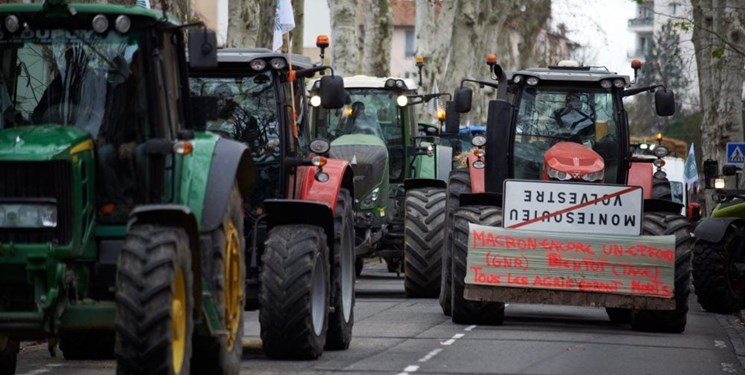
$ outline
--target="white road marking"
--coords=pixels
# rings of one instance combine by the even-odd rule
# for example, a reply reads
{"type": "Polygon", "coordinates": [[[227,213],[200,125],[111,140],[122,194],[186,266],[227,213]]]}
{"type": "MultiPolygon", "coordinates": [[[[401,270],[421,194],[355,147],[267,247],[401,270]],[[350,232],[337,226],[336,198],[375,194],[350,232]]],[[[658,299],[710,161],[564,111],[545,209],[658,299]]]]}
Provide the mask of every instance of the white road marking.
{"type": "Polygon", "coordinates": [[[727,346],[725,342],[721,340],[714,340],[714,346],[717,348],[727,348],[727,346]]]}
{"type": "Polygon", "coordinates": [[[455,334],[452,338],[447,340],[443,342],[441,342],[441,346],[442,345],[448,346],[451,345],[458,339],[462,338],[464,335],[465,334],[455,334]]]}
{"type": "Polygon", "coordinates": [[[468,327],[463,330],[469,332],[471,331],[477,327],[477,325],[472,325],[468,327]]]}
{"type": "Polygon", "coordinates": [[[459,339],[463,337],[464,335],[465,337],[465,334],[459,333],[460,334],[455,334],[453,337],[453,339],[459,339]]]}
{"type": "Polygon", "coordinates": [[[426,362],[440,353],[443,349],[439,348],[432,351],[425,356],[419,359],[418,361],[421,362],[426,362]]]}
{"type": "Polygon", "coordinates": [[[737,371],[735,367],[732,363],[721,363],[722,367],[722,371],[728,373],[737,373],[737,371]]]}
{"type": "Polygon", "coordinates": [[[401,374],[408,374],[406,373],[416,372],[419,368],[419,366],[415,365],[410,365],[405,368],[403,373],[401,374]]]}

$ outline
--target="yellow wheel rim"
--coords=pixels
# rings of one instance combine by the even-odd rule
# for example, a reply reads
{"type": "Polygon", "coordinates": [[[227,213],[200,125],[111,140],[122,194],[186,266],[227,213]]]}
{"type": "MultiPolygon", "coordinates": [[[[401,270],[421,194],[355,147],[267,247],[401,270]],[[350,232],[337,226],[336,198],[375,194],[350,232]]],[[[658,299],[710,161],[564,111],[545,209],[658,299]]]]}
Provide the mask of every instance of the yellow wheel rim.
{"type": "Polygon", "coordinates": [[[171,331],[172,335],[171,348],[174,373],[179,374],[181,371],[184,359],[186,339],[186,314],[187,312],[185,280],[182,268],[177,268],[175,273],[174,290],[171,305],[171,331]]]}
{"type": "Polygon", "coordinates": [[[228,331],[227,343],[228,347],[228,352],[232,350],[234,344],[241,333],[238,332],[240,320],[242,312],[242,304],[244,292],[244,287],[243,278],[241,274],[241,266],[242,258],[240,252],[240,238],[234,225],[231,221],[227,226],[226,240],[225,263],[225,285],[224,289],[225,319],[225,324],[228,331]]]}

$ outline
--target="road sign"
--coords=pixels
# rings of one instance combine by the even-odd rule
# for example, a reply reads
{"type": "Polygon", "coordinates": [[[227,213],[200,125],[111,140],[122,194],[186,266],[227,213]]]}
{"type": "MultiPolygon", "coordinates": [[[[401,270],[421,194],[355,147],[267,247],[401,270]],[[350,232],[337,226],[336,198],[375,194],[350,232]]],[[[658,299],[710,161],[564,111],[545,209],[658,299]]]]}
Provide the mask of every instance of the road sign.
{"type": "Polygon", "coordinates": [[[503,218],[504,228],[571,233],[586,233],[636,236],[641,235],[643,199],[641,186],[612,185],[592,183],[569,183],[516,180],[506,180],[503,207],[503,218]]]}
{"type": "Polygon", "coordinates": [[[726,144],[727,164],[745,164],[745,143],[737,142],[730,142],[726,144]]]}

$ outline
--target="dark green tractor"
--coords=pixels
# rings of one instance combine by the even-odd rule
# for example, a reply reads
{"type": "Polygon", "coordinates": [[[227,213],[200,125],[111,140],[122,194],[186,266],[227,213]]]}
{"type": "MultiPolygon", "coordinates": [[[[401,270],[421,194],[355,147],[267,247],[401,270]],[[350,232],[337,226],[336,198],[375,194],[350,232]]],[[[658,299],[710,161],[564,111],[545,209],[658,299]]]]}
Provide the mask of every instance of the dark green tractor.
{"type": "MultiPolygon", "coordinates": [[[[409,103],[409,99],[416,97],[420,103],[422,98],[417,95],[416,85],[412,80],[363,76],[344,77],[344,84],[347,96],[346,105],[340,109],[326,109],[315,105],[312,96],[310,115],[312,132],[315,136],[332,139],[330,157],[348,161],[354,170],[356,253],[358,274],[363,270],[363,258],[380,257],[386,261],[389,271],[396,272],[403,270],[407,295],[413,297],[436,297],[439,293],[441,268],[441,249],[444,237],[445,179],[452,165],[452,147],[440,145],[439,126],[417,123],[414,105],[409,103]]],[[[317,95],[321,84],[312,83],[310,87],[311,96],[317,95]]]]}
{"type": "MultiPolygon", "coordinates": [[[[14,373],[20,340],[48,339],[53,354],[57,343],[66,359],[117,358],[117,374],[238,373],[242,349],[245,249],[241,195],[248,193],[254,180],[251,158],[244,145],[207,132],[190,111],[184,26],[172,20],[164,12],[129,6],[90,4],[68,4],[63,1],[48,1],[43,4],[1,4],[0,62],[2,119],[0,127],[0,373],[14,373]]],[[[191,63],[196,66],[215,65],[215,33],[202,29],[189,31],[191,63]]]]}

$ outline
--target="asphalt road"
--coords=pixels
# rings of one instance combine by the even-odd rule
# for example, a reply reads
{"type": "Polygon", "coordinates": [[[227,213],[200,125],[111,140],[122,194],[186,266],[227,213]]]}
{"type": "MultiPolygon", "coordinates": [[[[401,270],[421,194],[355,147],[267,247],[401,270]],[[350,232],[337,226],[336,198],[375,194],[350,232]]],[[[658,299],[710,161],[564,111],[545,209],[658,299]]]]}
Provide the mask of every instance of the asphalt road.
{"type": "MultiPolygon", "coordinates": [[[[243,374],[256,374],[485,374],[730,374],[745,373],[745,329],[736,316],[715,315],[701,311],[692,294],[686,331],[682,334],[657,334],[631,331],[629,326],[611,324],[603,309],[536,305],[507,305],[504,325],[496,327],[455,325],[444,315],[435,299],[405,299],[402,278],[386,271],[383,263],[368,264],[357,284],[357,302],[355,313],[354,339],[348,351],[326,352],[317,361],[279,361],[267,359],[261,350],[257,312],[247,313],[244,342],[243,374]]],[[[113,374],[116,370],[114,361],[69,361],[49,357],[45,344],[24,343],[24,349],[19,358],[18,374],[113,374]]]]}

